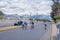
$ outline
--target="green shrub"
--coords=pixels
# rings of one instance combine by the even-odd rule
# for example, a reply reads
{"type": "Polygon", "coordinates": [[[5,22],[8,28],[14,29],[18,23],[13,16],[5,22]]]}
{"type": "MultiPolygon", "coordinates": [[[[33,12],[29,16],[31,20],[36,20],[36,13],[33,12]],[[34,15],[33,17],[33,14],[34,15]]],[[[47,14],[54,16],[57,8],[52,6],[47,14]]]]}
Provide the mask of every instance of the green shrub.
{"type": "Polygon", "coordinates": [[[43,21],[50,22],[50,20],[49,20],[45,19],[47,20],[43,19],[44,20],[40,19],[34,19],[37,21],[43,21]]]}
{"type": "Polygon", "coordinates": [[[39,19],[34,19],[37,21],[42,21],[39,19]]]}
{"type": "Polygon", "coordinates": [[[60,19],[60,16],[53,16],[55,17],[53,18],[60,19]]]}
{"type": "Polygon", "coordinates": [[[29,20],[33,20],[33,18],[29,18],[29,20]]]}
{"type": "Polygon", "coordinates": [[[5,17],[1,16],[0,15],[0,19],[3,19],[5,17]]]}

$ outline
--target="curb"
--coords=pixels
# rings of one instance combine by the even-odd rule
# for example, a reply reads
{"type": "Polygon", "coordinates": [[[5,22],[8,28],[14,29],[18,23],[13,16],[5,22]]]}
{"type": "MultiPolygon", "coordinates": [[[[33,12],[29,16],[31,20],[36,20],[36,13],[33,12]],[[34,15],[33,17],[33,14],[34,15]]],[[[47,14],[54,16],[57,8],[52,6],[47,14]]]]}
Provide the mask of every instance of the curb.
{"type": "Polygon", "coordinates": [[[0,32],[2,32],[8,30],[19,28],[22,26],[9,26],[11,27],[0,28],[0,32]]]}
{"type": "MultiPolygon", "coordinates": [[[[8,27],[0,28],[0,32],[1,32],[13,29],[20,28],[23,26],[10,26],[8,27]]],[[[28,26],[30,26],[29,23],[28,26]]]]}
{"type": "Polygon", "coordinates": [[[50,40],[57,40],[57,28],[55,24],[52,24],[50,36],[50,40]]]}

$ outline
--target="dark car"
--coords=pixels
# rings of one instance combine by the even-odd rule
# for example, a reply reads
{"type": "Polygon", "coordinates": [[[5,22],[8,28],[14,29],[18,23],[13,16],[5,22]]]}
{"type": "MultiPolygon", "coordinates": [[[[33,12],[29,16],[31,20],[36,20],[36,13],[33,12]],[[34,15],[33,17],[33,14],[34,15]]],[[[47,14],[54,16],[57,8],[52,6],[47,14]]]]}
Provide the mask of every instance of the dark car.
{"type": "Polygon", "coordinates": [[[23,24],[23,21],[16,21],[14,24],[14,26],[18,26],[23,24]]]}

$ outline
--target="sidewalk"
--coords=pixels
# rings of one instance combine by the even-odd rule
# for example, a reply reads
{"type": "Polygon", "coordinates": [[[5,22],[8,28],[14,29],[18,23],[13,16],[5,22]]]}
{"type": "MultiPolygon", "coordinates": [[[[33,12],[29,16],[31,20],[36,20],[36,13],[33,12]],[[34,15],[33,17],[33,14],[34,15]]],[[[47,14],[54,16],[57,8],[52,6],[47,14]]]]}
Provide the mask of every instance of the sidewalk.
{"type": "Polygon", "coordinates": [[[57,40],[57,28],[55,24],[53,22],[51,30],[51,36],[50,40],[57,40]]]}

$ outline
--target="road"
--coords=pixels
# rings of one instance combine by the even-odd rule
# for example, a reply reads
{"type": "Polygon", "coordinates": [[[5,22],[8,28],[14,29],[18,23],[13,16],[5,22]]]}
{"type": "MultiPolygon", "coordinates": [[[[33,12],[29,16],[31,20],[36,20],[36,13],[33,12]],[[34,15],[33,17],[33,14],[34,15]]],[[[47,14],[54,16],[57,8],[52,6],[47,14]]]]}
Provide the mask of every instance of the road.
{"type": "Polygon", "coordinates": [[[21,28],[10,30],[2,32],[0,32],[0,40],[50,40],[50,36],[51,28],[51,23],[47,23],[47,30],[44,29],[44,24],[43,23],[41,24],[37,23],[37,25],[35,25],[35,26],[32,30],[31,27],[27,27],[26,29],[21,28]]]}
{"type": "MultiPolygon", "coordinates": [[[[12,26],[15,25],[13,24],[19,21],[20,20],[0,20],[0,27],[12,26]]],[[[21,20],[24,22],[25,20],[21,20]]],[[[26,20],[27,21],[29,22],[30,21],[26,20]]]]}
{"type": "Polygon", "coordinates": [[[16,20],[4,20],[0,21],[0,28],[1,26],[4,27],[9,26],[13,26],[13,24],[14,24],[16,20]]]}

